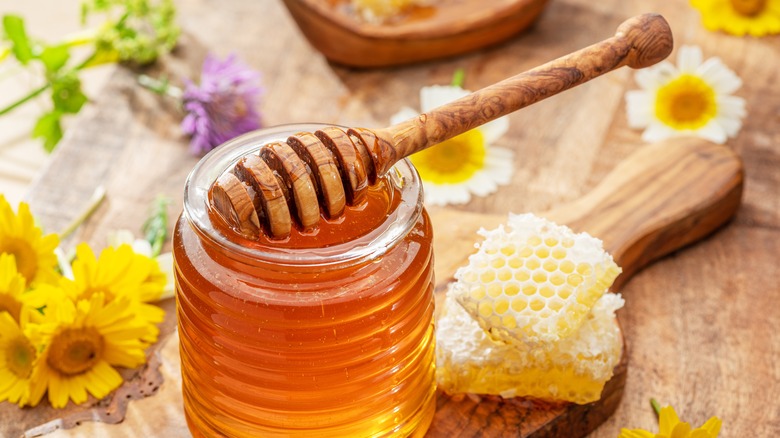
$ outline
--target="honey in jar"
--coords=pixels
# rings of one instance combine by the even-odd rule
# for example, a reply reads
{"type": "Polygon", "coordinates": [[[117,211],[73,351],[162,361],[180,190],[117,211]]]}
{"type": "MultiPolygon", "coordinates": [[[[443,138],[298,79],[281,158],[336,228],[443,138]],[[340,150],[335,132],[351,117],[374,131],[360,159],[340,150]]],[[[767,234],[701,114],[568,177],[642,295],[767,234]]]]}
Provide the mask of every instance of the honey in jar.
{"type": "Polygon", "coordinates": [[[203,158],[189,176],[185,189],[184,212],[177,223],[174,238],[174,251],[185,415],[194,436],[264,437],[287,436],[316,437],[354,437],[423,436],[432,419],[435,406],[433,311],[432,233],[430,221],[422,205],[421,183],[408,161],[402,161],[368,190],[367,197],[334,220],[324,218],[315,230],[295,230],[286,240],[248,239],[219,222],[208,201],[209,186],[240,158],[271,141],[280,141],[297,132],[318,130],[318,125],[296,125],[258,131],[230,141],[203,158]]]}

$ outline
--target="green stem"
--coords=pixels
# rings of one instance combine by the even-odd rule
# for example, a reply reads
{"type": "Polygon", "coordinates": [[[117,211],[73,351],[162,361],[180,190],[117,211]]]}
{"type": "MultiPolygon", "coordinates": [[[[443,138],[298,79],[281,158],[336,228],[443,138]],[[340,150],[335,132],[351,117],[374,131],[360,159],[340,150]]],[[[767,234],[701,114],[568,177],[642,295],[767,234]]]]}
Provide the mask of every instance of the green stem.
{"type": "Polygon", "coordinates": [[[93,193],[86,208],[60,233],[60,239],[64,239],[75,231],[98,207],[104,200],[107,192],[103,186],[98,186],[93,193]]]}
{"type": "Polygon", "coordinates": [[[65,36],[61,44],[67,47],[74,47],[91,43],[95,42],[98,34],[98,29],[90,29],[86,30],[72,33],[65,36]]]}
{"type": "MultiPolygon", "coordinates": [[[[51,87],[51,82],[47,82],[47,83],[38,88],[34,90],[29,94],[23,97],[15,102],[0,110],[0,116],[4,115],[12,111],[18,107],[26,103],[39,95],[51,87]]],[[[84,68],[96,57],[97,53],[95,52],[74,68],[75,72],[84,68]]]]}
{"type": "Polygon", "coordinates": [[[32,92],[26,96],[13,103],[6,107],[0,110],[0,116],[1,116],[9,112],[31,100],[50,88],[51,84],[47,83],[32,92]]]}
{"type": "Polygon", "coordinates": [[[650,403],[653,409],[657,416],[660,416],[661,407],[658,401],[653,398],[651,398],[650,401],[650,403]]]}
{"type": "Polygon", "coordinates": [[[451,83],[452,86],[462,87],[465,79],[465,72],[463,68],[459,68],[453,73],[453,77],[451,83]]]}
{"type": "Polygon", "coordinates": [[[175,86],[171,85],[167,78],[157,79],[144,74],[140,74],[137,79],[139,84],[156,93],[162,95],[166,95],[176,99],[180,99],[183,93],[181,89],[175,86]]]}

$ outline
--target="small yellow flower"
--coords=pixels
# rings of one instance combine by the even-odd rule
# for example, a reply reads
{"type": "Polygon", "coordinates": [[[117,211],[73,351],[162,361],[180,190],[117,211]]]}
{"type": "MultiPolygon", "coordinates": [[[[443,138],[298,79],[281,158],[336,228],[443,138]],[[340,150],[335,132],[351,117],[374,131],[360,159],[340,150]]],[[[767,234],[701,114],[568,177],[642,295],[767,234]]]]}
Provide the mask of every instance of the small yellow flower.
{"type": "Polygon", "coordinates": [[[701,49],[695,46],[684,46],[679,49],[677,66],[666,61],[638,72],[635,77],[642,90],[630,90],[626,95],[628,122],[631,127],[644,129],[642,137],[645,141],[654,142],[677,136],[698,136],[717,143],[723,143],[730,137],[736,136],[742,125],[742,119],[746,114],[744,99],[732,95],[742,84],[742,80],[716,57],[703,61],[701,49]]]}
{"type": "Polygon", "coordinates": [[[40,359],[33,372],[32,379],[36,382],[44,382],[48,390],[48,398],[53,407],[62,408],[71,400],[77,404],[86,402],[88,393],[99,399],[105,397],[122,383],[122,377],[111,365],[132,368],[145,363],[145,344],[141,339],[150,337],[156,328],[151,324],[136,317],[134,313],[136,308],[128,296],[118,296],[107,302],[104,292],[94,292],[86,299],[80,300],[76,303],[67,298],[50,301],[45,311],[46,321],[31,328],[31,340],[35,344],[44,346],[40,359]]]}
{"type": "Polygon", "coordinates": [[[57,261],[54,251],[60,239],[54,234],[43,236],[42,230],[34,224],[34,220],[27,203],[20,203],[17,214],[16,215],[3,195],[0,195],[0,253],[10,254],[15,258],[18,271],[23,275],[28,286],[40,283],[56,283],[57,279],[56,271],[57,261]]]}
{"type": "Polygon", "coordinates": [[[25,287],[25,278],[17,271],[16,267],[15,258],[9,254],[3,253],[0,256],[0,312],[8,312],[18,324],[20,320],[20,316],[26,294],[24,293],[25,287]]]}
{"type": "Polygon", "coordinates": [[[21,327],[17,322],[8,312],[0,311],[0,401],[7,400],[12,403],[17,403],[20,407],[26,405],[36,406],[41,399],[46,389],[44,382],[34,380],[32,377],[37,358],[37,348],[23,332],[22,327],[28,324],[25,317],[21,327]]]}
{"type": "Polygon", "coordinates": [[[124,245],[130,245],[136,254],[136,259],[138,263],[151,263],[149,266],[149,275],[144,283],[142,287],[143,291],[141,295],[149,299],[141,301],[151,301],[160,300],[173,297],[174,293],[174,282],[172,253],[168,252],[160,254],[154,257],[151,244],[146,239],[135,239],[131,231],[123,229],[110,233],[108,237],[108,245],[114,248],[118,248],[124,245]]]}
{"type": "Polygon", "coordinates": [[[699,428],[692,429],[689,423],[681,422],[673,408],[669,405],[660,410],[659,419],[659,433],[656,434],[651,432],[639,429],[622,429],[618,438],[717,438],[721,427],[721,420],[716,417],[712,417],[699,428]]]}
{"type": "Polygon", "coordinates": [[[700,11],[705,28],[711,31],[720,31],[739,36],[750,35],[758,37],[767,35],[780,33],[780,0],[691,0],[691,5],[700,11]]]}
{"type": "Polygon", "coordinates": [[[88,300],[96,293],[103,294],[108,302],[125,297],[140,321],[150,324],[153,328],[152,335],[143,339],[152,344],[157,338],[158,331],[155,325],[164,319],[164,310],[154,305],[148,304],[149,301],[157,300],[162,293],[165,279],[154,261],[134,252],[129,245],[122,245],[117,248],[107,247],[100,254],[98,259],[87,244],[80,244],[76,250],[76,258],[72,264],[74,280],[63,279],[61,284],[67,295],[74,301],[88,300]]]}
{"type": "MultiPolygon", "coordinates": [[[[410,159],[420,175],[424,188],[426,205],[463,204],[469,202],[472,195],[485,196],[496,191],[499,185],[504,185],[510,183],[513,170],[513,152],[508,149],[490,146],[508,131],[508,118],[502,117],[422,151],[412,155],[410,159]]],[[[458,86],[431,86],[420,89],[421,112],[426,112],[470,93],[458,86]]],[[[391,122],[395,124],[417,116],[417,112],[407,106],[392,117],[391,122]]]]}

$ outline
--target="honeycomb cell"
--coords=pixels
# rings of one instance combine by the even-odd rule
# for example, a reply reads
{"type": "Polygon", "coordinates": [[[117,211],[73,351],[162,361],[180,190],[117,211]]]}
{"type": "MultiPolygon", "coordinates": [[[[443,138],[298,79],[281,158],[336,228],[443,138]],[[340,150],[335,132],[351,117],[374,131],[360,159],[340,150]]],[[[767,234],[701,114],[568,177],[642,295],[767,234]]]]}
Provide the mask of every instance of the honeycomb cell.
{"type": "Polygon", "coordinates": [[[461,268],[456,272],[457,291],[472,291],[477,284],[485,290],[485,294],[460,292],[455,298],[472,314],[482,328],[505,342],[520,344],[540,344],[553,342],[571,335],[583,322],[590,309],[607,290],[621,270],[603,249],[601,241],[584,233],[576,234],[569,229],[533,215],[511,215],[507,225],[490,231],[480,230],[485,240],[478,245],[477,252],[470,257],[468,265],[461,268]],[[514,327],[506,327],[501,324],[511,315],[514,327]],[[522,306],[517,297],[524,297],[522,306]]]}
{"type": "Polygon", "coordinates": [[[527,302],[524,298],[516,298],[512,300],[512,302],[511,307],[513,311],[518,312],[522,311],[523,310],[527,307],[528,303],[527,302]]]}
{"type": "MultiPolygon", "coordinates": [[[[617,295],[609,293],[602,296],[590,311],[579,329],[571,336],[543,349],[532,349],[494,340],[493,333],[486,333],[474,318],[455,300],[454,286],[444,300],[441,314],[436,322],[436,376],[439,389],[451,394],[471,393],[499,395],[505,398],[520,396],[555,401],[567,401],[582,404],[596,401],[620,360],[623,346],[619,328],[615,320],[615,311],[623,305],[623,300],[617,295]]],[[[520,323],[514,315],[508,313],[500,318],[499,324],[507,330],[520,330],[520,323]]],[[[518,297],[512,300],[511,309],[520,311],[525,308],[514,303],[525,303],[518,297]]],[[[567,328],[566,320],[560,318],[556,324],[562,331],[567,328]]]]}

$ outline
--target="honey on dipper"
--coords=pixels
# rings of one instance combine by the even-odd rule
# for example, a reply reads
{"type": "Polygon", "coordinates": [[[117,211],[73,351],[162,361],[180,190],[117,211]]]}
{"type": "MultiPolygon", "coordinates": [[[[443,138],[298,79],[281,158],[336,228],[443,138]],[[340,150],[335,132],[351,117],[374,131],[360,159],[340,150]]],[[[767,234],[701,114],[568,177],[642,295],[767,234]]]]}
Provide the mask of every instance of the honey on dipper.
{"type": "MultiPolygon", "coordinates": [[[[199,162],[185,183],[184,210],[174,233],[174,255],[185,415],[193,436],[255,437],[259,436],[350,437],[423,436],[434,417],[436,387],[434,358],[432,228],[422,203],[420,179],[405,157],[619,67],[643,68],[664,59],[671,50],[671,33],[663,17],[648,13],[626,21],[611,38],[518,75],[402,123],[380,130],[319,125],[286,126],[249,133],[217,148],[199,162]]],[[[484,301],[476,305],[489,327],[498,327],[493,316],[504,314],[503,303],[496,301],[487,313],[484,301]]],[[[529,326],[518,312],[514,326],[500,317],[501,330],[529,326]]],[[[567,325],[582,325],[583,311],[567,325]]],[[[467,311],[473,307],[467,299],[461,302],[467,311]]]]}

